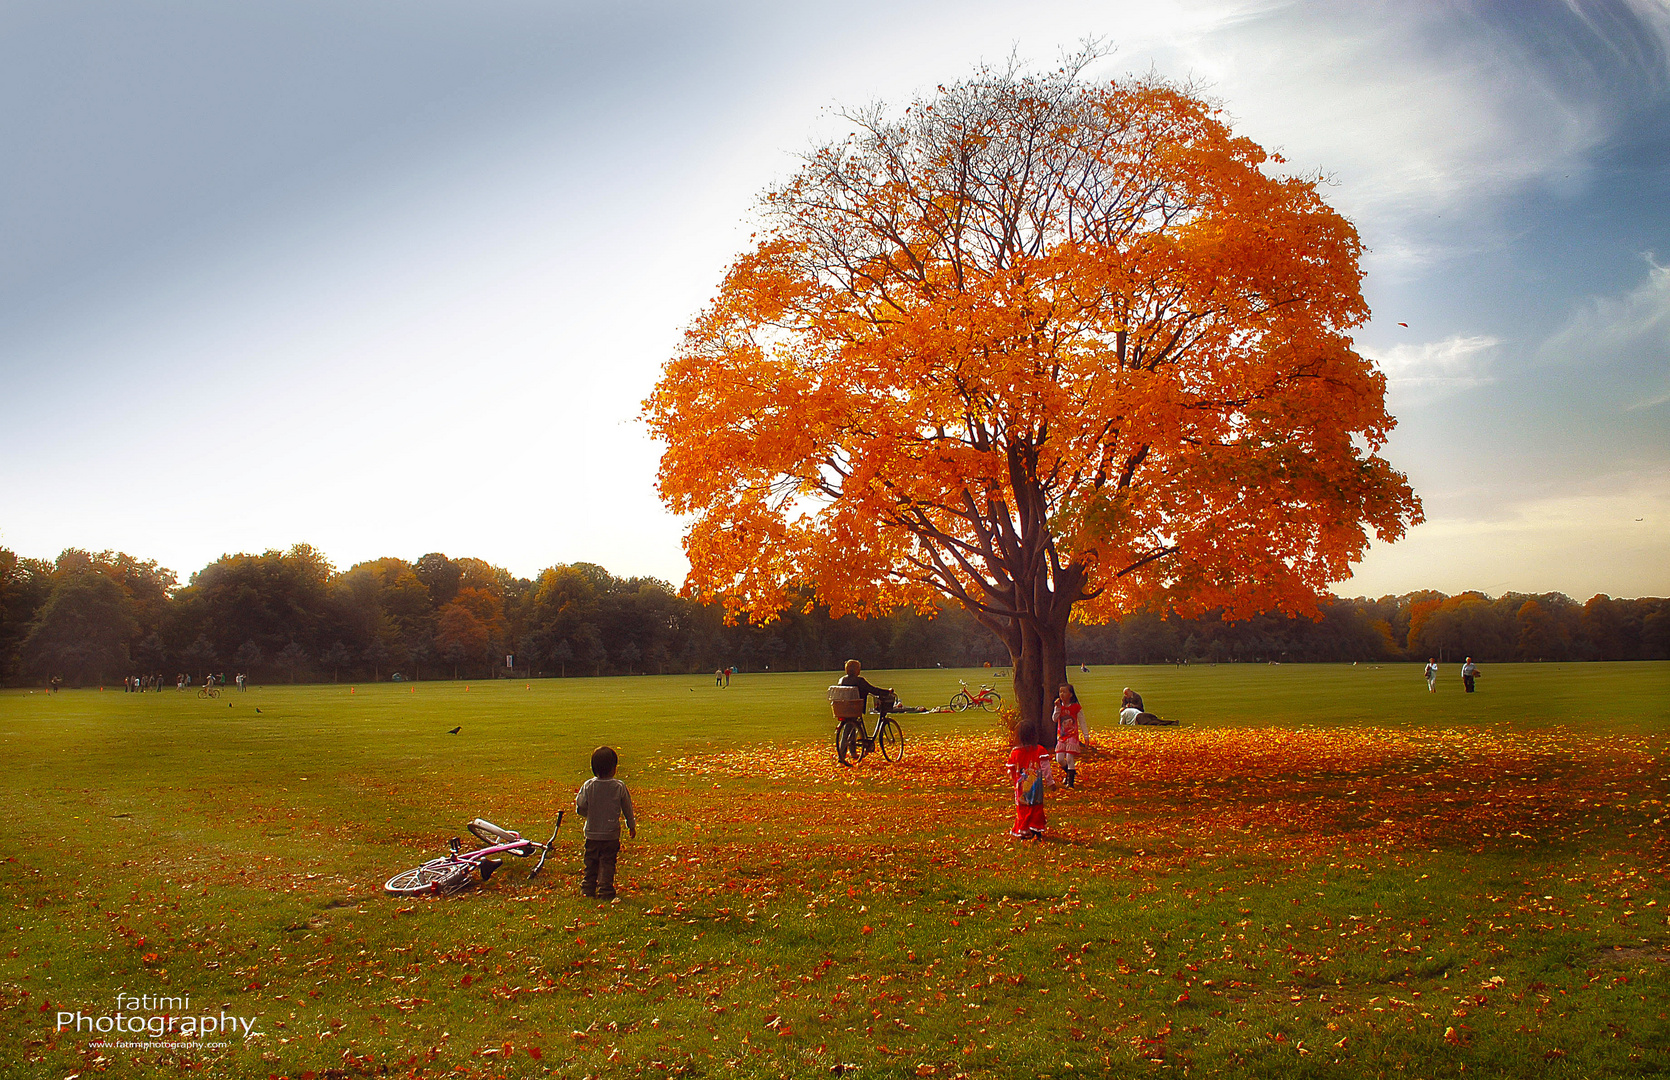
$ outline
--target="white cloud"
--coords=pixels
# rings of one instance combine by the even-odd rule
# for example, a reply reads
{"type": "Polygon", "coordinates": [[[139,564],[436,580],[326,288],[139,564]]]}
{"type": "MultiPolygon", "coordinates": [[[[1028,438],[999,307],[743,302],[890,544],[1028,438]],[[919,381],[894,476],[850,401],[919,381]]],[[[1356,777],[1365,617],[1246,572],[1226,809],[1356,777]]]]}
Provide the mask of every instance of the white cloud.
{"type": "Polygon", "coordinates": [[[1537,352],[1537,360],[1547,367],[1579,369],[1590,384],[1610,388],[1624,399],[1618,406],[1627,412],[1652,408],[1670,401],[1670,267],[1660,266],[1649,257],[1647,279],[1621,298],[1593,298],[1580,305],[1562,328],[1545,341],[1537,352]],[[1603,369],[1607,373],[1604,381],[1594,378],[1603,369]]]}
{"type": "Polygon", "coordinates": [[[1440,341],[1396,346],[1383,350],[1362,348],[1363,355],[1374,361],[1387,376],[1391,391],[1418,389],[1453,391],[1484,385],[1496,381],[1489,369],[1491,354],[1500,342],[1496,338],[1480,335],[1453,335],[1440,341]]]}
{"type": "Polygon", "coordinates": [[[1325,197],[1358,226],[1369,249],[1366,265],[1383,283],[1420,279],[1436,263],[1500,248],[1513,240],[1509,219],[1530,191],[1579,193],[1591,185],[1594,156],[1666,82],[1670,10],[1661,0],[1635,0],[1597,20],[1594,5],[1518,10],[1490,3],[1414,4],[1369,0],[1348,4],[1301,0],[1250,5],[1203,2],[1186,7],[1224,17],[1197,20],[1179,32],[1135,44],[1137,56],[1152,56],[1168,74],[1194,77],[1223,101],[1239,132],[1285,155],[1292,171],[1326,176],[1325,197]]]}
{"type": "Polygon", "coordinates": [[[1285,147],[1299,169],[1321,169],[1340,180],[1337,194],[1348,210],[1375,215],[1421,213],[1480,202],[1573,162],[1605,134],[1596,106],[1566,96],[1502,50],[1499,38],[1486,34],[1457,35],[1449,11],[1430,6],[1288,4],[1270,8],[1263,16],[1218,27],[1184,46],[1184,56],[1257,136],[1285,147]]]}

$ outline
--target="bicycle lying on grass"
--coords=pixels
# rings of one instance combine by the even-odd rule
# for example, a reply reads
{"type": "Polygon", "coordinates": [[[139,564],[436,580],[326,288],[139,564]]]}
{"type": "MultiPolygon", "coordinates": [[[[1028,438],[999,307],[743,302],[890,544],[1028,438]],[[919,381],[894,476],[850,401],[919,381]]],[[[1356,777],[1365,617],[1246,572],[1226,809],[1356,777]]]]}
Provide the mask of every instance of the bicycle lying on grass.
{"type": "Polygon", "coordinates": [[[461,853],[459,837],[450,838],[448,855],[431,860],[416,868],[397,874],[385,883],[385,893],[400,896],[431,894],[452,895],[479,882],[485,884],[503,864],[503,860],[494,856],[507,854],[525,858],[539,852],[539,860],[528,875],[530,879],[538,874],[550,852],[565,812],[559,811],[551,837],[543,844],[480,818],[472,820],[466,828],[486,846],[474,851],[461,853]]]}

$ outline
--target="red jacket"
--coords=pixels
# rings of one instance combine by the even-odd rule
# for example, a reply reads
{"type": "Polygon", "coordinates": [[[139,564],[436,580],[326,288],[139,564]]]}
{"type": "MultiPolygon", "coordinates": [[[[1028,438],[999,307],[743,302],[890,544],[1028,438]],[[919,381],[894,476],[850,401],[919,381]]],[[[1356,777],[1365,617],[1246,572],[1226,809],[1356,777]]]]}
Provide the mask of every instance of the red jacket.
{"type": "Polygon", "coordinates": [[[1010,776],[1014,784],[1017,805],[1041,805],[1043,801],[1043,790],[1048,771],[1050,750],[1042,746],[1017,746],[1011,753],[1007,765],[1010,776]]]}

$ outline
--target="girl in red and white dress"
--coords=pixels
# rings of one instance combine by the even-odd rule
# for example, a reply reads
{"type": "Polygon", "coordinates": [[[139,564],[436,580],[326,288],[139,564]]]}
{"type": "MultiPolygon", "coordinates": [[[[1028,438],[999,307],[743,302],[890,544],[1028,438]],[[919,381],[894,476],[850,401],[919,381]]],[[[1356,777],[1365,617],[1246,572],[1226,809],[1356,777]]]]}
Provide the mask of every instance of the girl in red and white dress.
{"type": "Polygon", "coordinates": [[[1057,762],[1064,774],[1066,787],[1076,787],[1076,762],[1083,749],[1082,740],[1088,736],[1082,717],[1082,708],[1078,701],[1074,688],[1069,684],[1062,684],[1059,688],[1057,701],[1054,706],[1053,719],[1056,731],[1055,753],[1057,762]]]}
{"type": "Polygon", "coordinates": [[[1046,823],[1043,802],[1044,785],[1050,780],[1050,750],[1041,743],[1036,723],[1023,723],[1016,732],[1017,744],[1013,749],[1007,763],[1007,770],[1014,787],[1017,819],[1010,835],[1019,838],[1042,838],[1046,823]]]}

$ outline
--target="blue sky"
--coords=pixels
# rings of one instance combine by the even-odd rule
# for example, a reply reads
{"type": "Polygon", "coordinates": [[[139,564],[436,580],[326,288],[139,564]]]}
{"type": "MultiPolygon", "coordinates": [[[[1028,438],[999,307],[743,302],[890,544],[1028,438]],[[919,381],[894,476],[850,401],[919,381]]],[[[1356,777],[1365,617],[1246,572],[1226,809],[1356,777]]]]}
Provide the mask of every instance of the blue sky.
{"type": "Polygon", "coordinates": [[[69,545],[127,550],[189,574],[222,553],[310,541],[342,565],[383,554],[468,553],[528,575],[553,562],[596,561],[617,573],[683,577],[678,526],[652,495],[656,450],[635,420],[639,400],[748,233],[753,196],[793,168],[796,154],[838,130],[836,107],[897,102],[1011,54],[1045,65],[1087,35],[1113,47],[1094,77],[1159,71],[1218,98],[1240,131],[1327,180],[1327,198],[1357,224],[1369,248],[1365,289],[1376,315],[1357,343],[1388,372],[1399,428],[1387,452],[1425,499],[1429,521],[1398,546],[1375,550],[1339,592],[1377,594],[1421,588],[1670,594],[1670,6],[1663,2],[1365,3],[1001,2],[711,3],[71,3],[0,6],[0,528],[0,545],[46,557],[69,545]]]}

